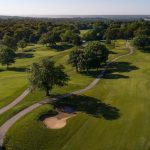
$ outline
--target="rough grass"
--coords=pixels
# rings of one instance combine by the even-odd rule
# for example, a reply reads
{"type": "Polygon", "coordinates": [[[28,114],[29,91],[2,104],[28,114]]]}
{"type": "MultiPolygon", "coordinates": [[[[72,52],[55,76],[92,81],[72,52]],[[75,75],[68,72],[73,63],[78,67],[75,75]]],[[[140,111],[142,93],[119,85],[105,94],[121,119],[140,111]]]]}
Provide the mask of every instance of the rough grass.
{"type": "MultiPolygon", "coordinates": [[[[82,111],[76,117],[70,118],[67,125],[65,128],[58,130],[52,130],[45,128],[41,121],[39,119],[40,115],[47,113],[51,110],[53,110],[52,106],[46,105],[41,107],[27,115],[15,124],[9,131],[6,137],[5,143],[6,149],[17,150],[79,150],[148,150],[150,147],[149,141],[150,137],[149,133],[150,131],[149,124],[150,126],[150,110],[149,108],[150,104],[149,97],[150,65],[149,67],[150,59],[149,54],[137,51],[131,56],[126,57],[128,58],[123,58],[116,63],[112,64],[109,68],[109,70],[102,81],[94,88],[85,93],[85,94],[74,99],[75,105],[79,105],[78,110],[82,111]],[[81,102],[82,106],[80,108],[79,102],[81,102]],[[82,100],[85,104],[83,106],[82,100]]],[[[68,100],[71,102],[72,98],[68,100]]]]}

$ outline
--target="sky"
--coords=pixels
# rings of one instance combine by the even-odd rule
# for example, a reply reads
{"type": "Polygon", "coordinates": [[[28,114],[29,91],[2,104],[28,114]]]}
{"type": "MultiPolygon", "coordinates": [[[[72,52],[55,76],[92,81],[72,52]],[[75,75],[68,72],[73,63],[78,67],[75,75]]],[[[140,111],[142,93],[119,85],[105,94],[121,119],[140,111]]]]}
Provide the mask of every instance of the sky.
{"type": "Polygon", "coordinates": [[[143,15],[145,14],[150,15],[150,0],[0,0],[0,15],[19,15],[17,16],[24,15],[143,15]]]}

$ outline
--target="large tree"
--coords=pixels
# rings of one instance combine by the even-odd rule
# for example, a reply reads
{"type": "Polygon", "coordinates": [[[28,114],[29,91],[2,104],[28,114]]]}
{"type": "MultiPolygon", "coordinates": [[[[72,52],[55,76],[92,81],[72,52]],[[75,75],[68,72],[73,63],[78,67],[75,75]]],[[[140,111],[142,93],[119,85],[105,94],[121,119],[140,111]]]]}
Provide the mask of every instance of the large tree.
{"type": "Polygon", "coordinates": [[[145,49],[145,48],[150,46],[150,37],[149,37],[145,35],[141,35],[139,36],[134,38],[133,42],[136,47],[141,49],[145,49]]]}
{"type": "Polygon", "coordinates": [[[17,47],[16,41],[15,41],[13,37],[6,35],[4,35],[3,40],[2,40],[4,45],[6,45],[11,48],[15,50],[17,47]]]}
{"type": "Polygon", "coordinates": [[[89,68],[96,68],[98,70],[101,66],[102,63],[106,63],[106,62],[108,59],[108,54],[109,54],[108,50],[105,45],[104,46],[101,42],[95,41],[93,42],[89,42],[85,49],[86,49],[86,51],[87,55],[91,58],[87,60],[89,60],[89,68]]]}
{"type": "Polygon", "coordinates": [[[65,86],[69,80],[69,79],[68,75],[64,72],[64,67],[62,65],[56,66],[55,63],[48,58],[44,58],[39,62],[41,63],[33,63],[30,70],[31,76],[30,74],[29,80],[32,88],[35,89],[37,88],[46,92],[46,96],[49,96],[50,94],[50,92],[55,85],[58,86],[65,86]]]}
{"type": "Polygon", "coordinates": [[[75,66],[77,71],[82,71],[86,70],[88,73],[89,69],[96,69],[98,70],[104,62],[105,64],[108,59],[108,50],[105,45],[101,44],[100,42],[94,41],[93,42],[89,42],[84,48],[82,47],[78,47],[73,50],[70,54],[69,58],[69,62],[74,66],[75,66]]]}
{"type": "Polygon", "coordinates": [[[1,45],[0,48],[0,62],[2,65],[6,65],[8,70],[9,65],[12,65],[10,64],[15,63],[15,58],[16,56],[14,50],[6,46],[1,45]]]}
{"type": "Polygon", "coordinates": [[[77,73],[78,72],[80,67],[79,68],[79,63],[81,55],[83,52],[83,50],[79,47],[75,47],[71,52],[69,58],[69,63],[73,65],[76,69],[77,73]]]}
{"type": "Polygon", "coordinates": [[[22,50],[27,46],[27,42],[24,40],[22,40],[17,43],[18,47],[22,49],[22,50]]]}
{"type": "Polygon", "coordinates": [[[67,30],[66,32],[61,34],[61,38],[62,42],[68,42],[75,45],[81,45],[81,39],[79,35],[73,31],[71,30],[67,30]]]}

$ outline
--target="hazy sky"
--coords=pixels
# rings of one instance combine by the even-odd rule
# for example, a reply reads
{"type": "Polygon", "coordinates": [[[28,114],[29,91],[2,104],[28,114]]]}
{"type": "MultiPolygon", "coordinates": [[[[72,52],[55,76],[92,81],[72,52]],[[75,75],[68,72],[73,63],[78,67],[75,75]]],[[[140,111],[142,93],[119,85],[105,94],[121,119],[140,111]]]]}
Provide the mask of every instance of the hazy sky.
{"type": "Polygon", "coordinates": [[[95,15],[114,14],[149,14],[150,16],[150,0],[0,0],[0,15],[95,15]]]}

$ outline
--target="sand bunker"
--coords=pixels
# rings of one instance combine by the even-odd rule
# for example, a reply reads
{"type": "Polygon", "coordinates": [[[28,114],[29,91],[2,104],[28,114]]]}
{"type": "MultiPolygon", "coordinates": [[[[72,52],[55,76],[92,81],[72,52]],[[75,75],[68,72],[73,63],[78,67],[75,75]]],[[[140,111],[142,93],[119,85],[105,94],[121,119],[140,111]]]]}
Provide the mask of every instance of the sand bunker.
{"type": "Polygon", "coordinates": [[[73,113],[61,112],[60,111],[57,113],[59,114],[53,117],[50,117],[43,120],[45,121],[43,121],[46,126],[51,129],[60,129],[66,126],[67,122],[67,118],[68,119],[75,116],[77,114],[73,113]]]}

